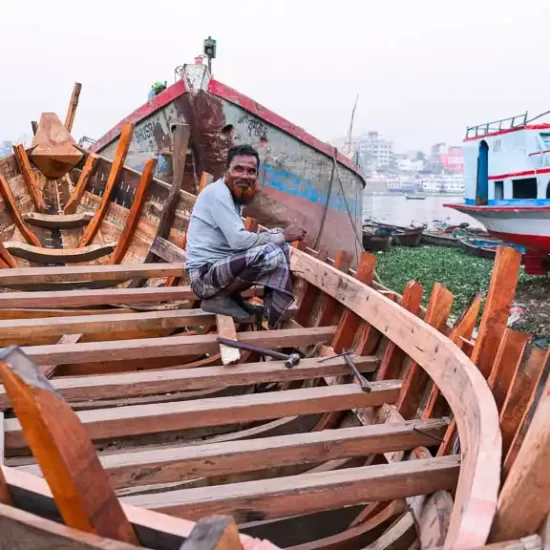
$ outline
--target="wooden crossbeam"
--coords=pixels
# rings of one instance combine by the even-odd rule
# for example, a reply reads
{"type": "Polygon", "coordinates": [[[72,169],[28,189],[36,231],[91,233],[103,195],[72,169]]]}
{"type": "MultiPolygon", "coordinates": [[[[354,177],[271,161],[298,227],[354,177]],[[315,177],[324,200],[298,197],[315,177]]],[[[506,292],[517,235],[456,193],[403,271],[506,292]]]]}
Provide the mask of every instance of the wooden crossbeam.
{"type": "MultiPolygon", "coordinates": [[[[212,443],[196,446],[175,446],[154,450],[140,450],[103,456],[100,460],[103,467],[108,473],[111,485],[116,488],[165,483],[204,476],[209,477],[225,475],[230,473],[254,471],[273,467],[330,460],[393,451],[410,450],[419,445],[433,444],[433,437],[441,437],[448,423],[443,420],[415,421],[383,424],[261,438],[257,439],[212,443]]],[[[30,465],[19,469],[35,475],[41,475],[38,466],[30,465]]]]}
{"type": "Polygon", "coordinates": [[[89,180],[99,160],[99,156],[92,153],[90,153],[87,158],[77,183],[70,198],[67,203],[64,209],[64,215],[74,215],[85,191],[89,180]]]}
{"type": "Polygon", "coordinates": [[[23,219],[29,224],[35,226],[50,229],[54,229],[65,230],[85,226],[93,218],[93,214],[89,212],[83,212],[76,214],[65,214],[61,215],[53,214],[46,214],[34,212],[23,214],[23,219]]]}
{"type": "Polygon", "coordinates": [[[21,319],[0,321],[0,332],[1,338],[24,338],[48,336],[60,336],[71,332],[87,334],[117,332],[174,329],[189,326],[199,326],[215,323],[215,318],[213,314],[207,313],[200,309],[183,309],[181,310],[153,311],[119,314],[115,313],[61,317],[53,317],[33,319],[21,319]]]}
{"type": "Polygon", "coordinates": [[[129,150],[134,129],[134,123],[128,123],[123,126],[109,175],[101,198],[101,202],[92,219],[86,228],[79,243],[80,248],[86,246],[92,243],[107,212],[108,207],[111,201],[112,194],[123,170],[127,154],[129,150]]]}
{"type": "Polygon", "coordinates": [[[96,453],[81,424],[68,405],[57,396],[46,379],[39,374],[35,365],[17,348],[6,348],[0,358],[0,376],[25,434],[24,438],[28,443],[51,489],[59,511],[67,526],[125,542],[138,544],[137,537],[132,526],[127,519],[100,463],[96,453]]]}
{"type": "Polygon", "coordinates": [[[97,265],[62,267],[20,268],[0,271],[0,286],[9,287],[13,285],[76,282],[115,281],[122,281],[138,277],[159,278],[170,276],[183,276],[185,273],[184,266],[158,263],[158,264],[97,265]]]}
{"type": "MultiPolygon", "coordinates": [[[[140,405],[78,412],[79,421],[84,425],[91,440],[102,440],[112,438],[133,436],[236,423],[242,423],[298,415],[323,413],[335,410],[346,410],[374,406],[395,402],[401,385],[400,381],[385,381],[373,383],[371,392],[363,392],[355,383],[331,387],[320,387],[236,396],[148,405],[140,405]]],[[[7,450],[26,448],[27,444],[18,420],[10,419],[5,421],[5,441],[7,450]]]]}
{"type": "Polygon", "coordinates": [[[110,254],[115,250],[115,244],[94,244],[78,248],[53,248],[39,247],[16,241],[4,241],[4,245],[11,255],[20,258],[33,262],[46,264],[57,263],[81,263],[95,260],[110,254]]]}
{"type": "MultiPolygon", "coordinates": [[[[218,366],[195,369],[183,368],[179,369],[144,371],[116,374],[56,378],[51,381],[52,386],[66,401],[71,402],[137,397],[159,394],[249,385],[270,382],[281,382],[329,376],[340,376],[349,374],[349,368],[342,357],[320,362],[316,359],[302,359],[300,363],[291,369],[286,368],[283,361],[248,363],[234,366],[230,369],[218,366]]],[[[369,373],[376,368],[379,360],[375,357],[356,357],[354,360],[360,372],[369,373]]],[[[4,389],[0,387],[0,409],[7,407],[9,402],[4,389]]]]}
{"type": "Polygon", "coordinates": [[[239,523],[252,520],[264,520],[295,515],[301,515],[378,500],[385,501],[455,487],[460,467],[458,457],[444,457],[439,459],[416,460],[378,466],[373,466],[314,473],[227,485],[174,491],[160,495],[148,495],[129,497],[124,501],[137,506],[142,506],[176,516],[197,519],[210,514],[231,513],[239,523]]]}
{"type": "Polygon", "coordinates": [[[44,212],[46,208],[42,192],[37,181],[36,176],[31,166],[27,153],[23,144],[13,145],[13,152],[28,191],[35,207],[38,212],[44,212]]]}
{"type": "Polygon", "coordinates": [[[155,156],[147,160],[142,173],[131,205],[129,214],[120,237],[115,251],[111,259],[112,264],[120,263],[123,259],[130,245],[142,213],[147,197],[148,190],[156,169],[158,160],[155,156]]]}
{"type": "MultiPolygon", "coordinates": [[[[213,334],[188,336],[188,335],[159,338],[153,338],[107,342],[82,343],[70,345],[36,346],[25,348],[25,352],[37,362],[42,363],[74,364],[86,362],[103,361],[119,361],[127,359],[142,359],[194,354],[199,353],[216,353],[218,349],[217,335],[213,334]]],[[[317,327],[304,329],[289,329],[239,333],[239,341],[270,348],[276,348],[315,344],[319,342],[328,342],[333,335],[336,327],[317,327]]]]}
{"type": "Polygon", "coordinates": [[[42,246],[38,238],[27,225],[23,219],[16,201],[10,186],[4,176],[0,173],[0,194],[4,201],[6,208],[10,214],[17,228],[23,237],[29,244],[37,246],[42,246]]]}

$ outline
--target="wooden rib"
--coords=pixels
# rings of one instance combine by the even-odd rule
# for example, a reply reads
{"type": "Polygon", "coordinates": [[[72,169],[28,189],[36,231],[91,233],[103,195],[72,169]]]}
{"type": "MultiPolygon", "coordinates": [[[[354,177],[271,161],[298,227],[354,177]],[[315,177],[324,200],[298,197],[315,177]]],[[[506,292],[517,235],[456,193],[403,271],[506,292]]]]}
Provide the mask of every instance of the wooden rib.
{"type": "MultiPolygon", "coordinates": [[[[267,382],[281,382],[329,376],[341,376],[349,373],[349,369],[343,358],[336,358],[320,363],[315,359],[302,359],[300,363],[291,369],[286,368],[282,361],[259,362],[236,365],[230,369],[220,366],[204,367],[197,369],[192,369],[187,366],[181,368],[160,371],[152,370],[115,374],[56,378],[50,382],[54,388],[66,401],[71,402],[137,397],[174,392],[224,388],[234,386],[243,386],[267,382]]],[[[359,372],[369,373],[374,370],[378,362],[377,357],[354,357],[359,372]]],[[[0,409],[6,408],[9,404],[5,391],[0,386],[0,409]]]]}
{"type": "Polygon", "coordinates": [[[64,209],[64,215],[71,215],[75,214],[77,208],[86,189],[89,180],[96,166],[99,159],[97,155],[90,153],[83,168],[76,186],[75,187],[71,196],[64,209]]]}
{"type": "MultiPolygon", "coordinates": [[[[331,325],[337,322],[336,317],[339,309],[341,309],[339,303],[329,296],[323,295],[321,304],[316,324],[316,326],[326,326],[331,325]]],[[[344,272],[348,271],[352,260],[351,256],[344,250],[340,250],[337,255],[334,262],[334,267],[344,272]]]]}
{"type": "MultiPolygon", "coordinates": [[[[480,293],[474,296],[469,304],[455,324],[448,338],[457,345],[461,337],[465,337],[470,338],[473,332],[481,306],[482,297],[480,293]]],[[[430,382],[431,390],[425,407],[423,411],[422,418],[432,418],[443,415],[447,409],[438,387],[430,382]]]]}
{"type": "Polygon", "coordinates": [[[0,260],[4,263],[3,267],[16,268],[18,265],[16,261],[4,245],[4,243],[0,242],[0,260]]]}
{"type": "Polygon", "coordinates": [[[493,271],[483,314],[471,359],[478,367],[487,380],[497,353],[498,347],[506,329],[509,313],[515,294],[521,264],[522,254],[516,249],[505,246],[498,246],[493,271]]]}
{"type": "Polygon", "coordinates": [[[550,431],[548,427],[548,419],[550,415],[550,377],[546,383],[522,446],[505,482],[499,497],[497,511],[491,534],[490,540],[495,542],[527,536],[539,530],[548,514],[550,498],[550,478],[547,474],[548,464],[550,460],[550,431]]]}
{"type": "Polygon", "coordinates": [[[80,95],[82,84],[78,82],[75,82],[72,93],[70,103],[68,108],[64,126],[70,134],[73,126],[80,95]]]}
{"type": "Polygon", "coordinates": [[[48,248],[40,246],[39,247],[16,241],[5,241],[4,246],[13,256],[33,262],[46,264],[57,263],[76,263],[87,262],[98,259],[112,253],[115,248],[115,244],[94,244],[79,248],[48,248]]]}
{"type": "MultiPolygon", "coordinates": [[[[377,380],[400,377],[401,372],[401,368],[406,355],[398,346],[390,340],[386,348],[378,371],[376,377],[377,380]]],[[[419,315],[422,298],[423,287],[415,281],[409,281],[405,286],[400,304],[401,306],[415,315],[419,315]]]]}
{"type": "Polygon", "coordinates": [[[37,211],[42,212],[46,211],[46,207],[42,193],[31,165],[23,143],[13,146],[14,155],[28,191],[33,201],[33,203],[37,211]]]}
{"type": "MultiPolygon", "coordinates": [[[[346,349],[351,349],[355,335],[362,321],[360,317],[350,310],[346,308],[338,325],[337,331],[331,345],[335,352],[339,353],[346,349]]],[[[374,271],[376,264],[376,256],[366,252],[362,252],[360,258],[356,275],[357,280],[370,286],[372,286],[374,271]]]]}
{"type": "Polygon", "coordinates": [[[68,215],[64,214],[54,215],[56,214],[43,214],[35,212],[31,212],[23,215],[23,219],[29,224],[35,226],[50,229],[54,229],[65,230],[85,226],[92,219],[93,214],[89,212],[80,212],[82,213],[68,215]]]}
{"type": "MultiPolygon", "coordinates": [[[[111,342],[84,343],[71,345],[33,346],[25,348],[25,352],[37,362],[69,364],[98,361],[119,361],[127,359],[142,359],[166,357],[199,353],[216,353],[218,349],[217,335],[207,334],[206,335],[180,336],[117,341],[111,342]]],[[[243,332],[238,335],[239,341],[265,347],[276,348],[315,344],[319,342],[326,342],[331,339],[335,331],[335,327],[316,327],[304,329],[286,329],[252,332],[243,332]]]]}
{"type": "Polygon", "coordinates": [[[197,190],[196,196],[198,197],[201,192],[203,191],[206,186],[213,182],[213,175],[203,171],[200,179],[199,186],[197,190]]]}
{"type": "MultiPolygon", "coordinates": [[[[397,406],[399,413],[405,418],[413,418],[416,414],[424,393],[429,377],[418,363],[413,361],[408,366],[408,370],[404,378],[403,387],[397,406]]],[[[433,288],[432,292],[425,316],[424,321],[440,332],[446,325],[449,314],[450,314],[453,301],[453,294],[440,283],[436,283],[433,288]]]]}
{"type": "MultiPolygon", "coordinates": [[[[313,326],[315,319],[311,312],[313,312],[317,301],[321,294],[321,292],[319,288],[306,282],[302,281],[303,286],[303,290],[298,309],[295,316],[295,321],[302,326],[313,326]]],[[[327,259],[327,255],[325,251],[319,253],[318,260],[323,262],[327,259]]]]}
{"type": "Polygon", "coordinates": [[[502,341],[499,346],[493,367],[487,383],[492,390],[498,410],[501,411],[507,395],[510,389],[512,383],[517,374],[526,346],[530,339],[530,335],[506,328],[502,341]]]}
{"type": "Polygon", "coordinates": [[[36,236],[23,220],[12,191],[7,181],[1,173],[0,175],[0,194],[1,194],[7,209],[12,217],[15,224],[20,233],[29,244],[37,246],[42,246],[39,240],[36,236]]]}
{"type": "Polygon", "coordinates": [[[84,231],[79,243],[79,247],[83,247],[91,244],[105,216],[110,203],[112,194],[118,181],[123,168],[130,145],[134,129],[134,123],[126,123],[122,129],[110,172],[101,198],[101,202],[92,219],[84,231]]]}
{"type": "Polygon", "coordinates": [[[122,281],[138,277],[160,278],[173,275],[182,277],[185,273],[184,267],[163,263],[158,264],[144,264],[110,265],[106,266],[100,265],[61,267],[19,268],[0,272],[0,286],[45,283],[81,282],[106,281],[122,281]]]}
{"type": "MultiPolygon", "coordinates": [[[[215,315],[217,327],[218,336],[232,340],[237,340],[237,335],[234,321],[230,316],[222,315],[215,315]]],[[[223,365],[228,365],[236,363],[242,358],[239,349],[220,344],[219,347],[223,365]]]]}
{"type": "MultiPolygon", "coordinates": [[[[59,339],[58,343],[59,345],[68,344],[75,344],[82,338],[83,334],[65,334],[59,339]]],[[[48,379],[53,376],[58,366],[59,365],[39,365],[38,369],[41,375],[48,379]]],[[[0,391],[0,396],[5,397],[5,391],[3,387],[0,391]]]]}
{"type": "Polygon", "coordinates": [[[237,525],[231,516],[212,516],[199,520],[186,541],[180,548],[180,550],[242,550],[243,546],[240,540],[237,525]]]}
{"type": "Polygon", "coordinates": [[[299,250],[291,249],[291,269],[309,283],[322,286],[324,291],[352,310],[404,350],[411,359],[419,363],[427,372],[449,403],[457,421],[462,444],[462,459],[461,474],[449,530],[444,550],[460,546],[484,544],[493,519],[500,480],[500,456],[501,440],[497,410],[490,390],[475,365],[443,335],[403,308],[398,306],[375,290],[359,282],[327,265],[320,270],[315,260],[299,250]],[[441,364],[449,365],[447,369],[440,369],[441,364]],[[479,502],[485,503],[480,511],[479,502]],[[449,371],[453,373],[452,380],[448,375],[449,371]],[[411,328],[416,328],[415,333],[411,334],[411,328]]]}
{"type": "Polygon", "coordinates": [[[124,514],[92,445],[74,412],[55,393],[46,379],[39,374],[35,365],[17,348],[9,348],[2,355],[0,362],[0,376],[35,457],[53,493],[57,507],[65,523],[71,527],[126,542],[138,544],[137,536],[124,514]]]}
{"type": "Polygon", "coordinates": [[[158,160],[155,156],[147,160],[139,181],[130,210],[129,214],[120,237],[115,251],[111,259],[112,264],[120,263],[123,259],[131,243],[145,204],[149,187],[155,172],[158,160]]]}
{"type": "Polygon", "coordinates": [[[421,493],[428,493],[442,489],[449,489],[455,486],[459,471],[458,457],[445,457],[440,459],[416,460],[387,465],[364,467],[315,473],[220,486],[174,491],[160,495],[146,495],[126,498],[127,502],[137,506],[142,506],[173,515],[194,519],[217,513],[230,513],[240,522],[255,519],[267,519],[312,513],[343,506],[359,504],[365,501],[395,499],[421,493]],[[253,501],[253,510],[249,509],[253,501]]]}
{"type": "Polygon", "coordinates": [[[517,371],[503,405],[500,414],[500,424],[502,435],[502,439],[503,457],[506,457],[512,445],[514,438],[520,427],[525,414],[529,409],[530,404],[550,356],[550,350],[544,350],[533,346],[529,351],[523,365],[517,371]]]}
{"type": "MultiPolygon", "coordinates": [[[[256,421],[298,415],[323,413],[335,410],[346,410],[380,405],[386,402],[395,402],[401,385],[399,381],[374,382],[372,392],[363,392],[356,384],[301,389],[237,396],[213,398],[160,404],[119,407],[114,410],[110,409],[86,411],[78,413],[79,419],[86,429],[90,439],[95,440],[174,431],[186,429],[256,421]]],[[[20,449],[27,447],[18,420],[5,420],[6,449],[20,449]]]]}

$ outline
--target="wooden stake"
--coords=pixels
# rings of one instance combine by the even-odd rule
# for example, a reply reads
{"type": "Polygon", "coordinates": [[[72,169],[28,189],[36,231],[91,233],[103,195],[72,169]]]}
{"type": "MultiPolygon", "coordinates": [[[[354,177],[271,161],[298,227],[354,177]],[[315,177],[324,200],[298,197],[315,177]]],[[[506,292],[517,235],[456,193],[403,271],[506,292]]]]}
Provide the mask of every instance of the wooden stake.
{"type": "Polygon", "coordinates": [[[73,125],[80,94],[82,85],[81,83],[75,82],[72,93],[71,98],[66,117],[64,125],[68,132],[71,132],[73,125]]]}
{"type": "MultiPolygon", "coordinates": [[[[234,321],[230,316],[222,315],[216,315],[216,319],[218,334],[218,336],[237,341],[237,335],[234,321]]],[[[220,344],[220,352],[223,365],[228,365],[236,363],[240,360],[241,356],[239,349],[220,344]]]]}
{"type": "Polygon", "coordinates": [[[64,209],[64,214],[74,214],[86,189],[86,187],[99,158],[96,154],[89,154],[78,181],[71,196],[64,209]]]}
{"type": "Polygon", "coordinates": [[[154,175],[158,160],[154,157],[147,160],[139,182],[131,207],[129,215],[115,250],[112,256],[110,263],[115,264],[120,263],[123,259],[132,241],[133,236],[137,227],[147,196],[148,189],[154,175]]]}
{"type": "Polygon", "coordinates": [[[80,248],[81,247],[91,244],[98,231],[110,203],[111,196],[117,183],[124,166],[125,159],[129,150],[134,129],[134,124],[128,122],[123,128],[121,133],[109,176],[106,184],[104,190],[100,205],[93,218],[85,230],[79,244],[80,248]]]}
{"type": "Polygon", "coordinates": [[[0,194],[1,194],[7,209],[10,213],[17,228],[28,243],[35,246],[42,246],[39,240],[36,236],[23,220],[10,186],[2,174],[0,174],[0,194]]]}
{"type": "Polygon", "coordinates": [[[241,550],[243,547],[240,541],[237,525],[231,516],[210,516],[199,520],[184,543],[179,550],[241,550]]]}
{"type": "Polygon", "coordinates": [[[40,189],[34,172],[32,168],[24,146],[22,143],[17,145],[13,146],[14,156],[16,160],[28,191],[31,196],[35,207],[38,212],[45,212],[46,207],[42,193],[40,189]]]}
{"type": "Polygon", "coordinates": [[[121,541],[138,544],[137,537],[132,526],[126,518],[83,426],[74,412],[55,392],[47,380],[39,374],[37,367],[18,347],[4,349],[0,362],[0,375],[32,451],[51,490],[60,513],[67,526],[121,541]]]}

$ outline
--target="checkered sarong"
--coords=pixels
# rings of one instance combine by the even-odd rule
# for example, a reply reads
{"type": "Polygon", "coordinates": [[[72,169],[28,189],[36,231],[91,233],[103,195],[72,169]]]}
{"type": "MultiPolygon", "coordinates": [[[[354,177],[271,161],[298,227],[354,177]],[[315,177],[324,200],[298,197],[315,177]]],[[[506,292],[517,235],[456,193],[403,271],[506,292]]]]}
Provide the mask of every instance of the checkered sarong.
{"type": "Polygon", "coordinates": [[[277,327],[281,317],[294,300],[289,265],[289,245],[285,242],[282,246],[274,243],[270,243],[254,247],[242,252],[233,254],[227,258],[201,268],[188,270],[192,289],[199,298],[206,299],[215,295],[232,282],[238,280],[254,285],[261,285],[265,286],[264,297],[264,304],[269,328],[277,327]]]}

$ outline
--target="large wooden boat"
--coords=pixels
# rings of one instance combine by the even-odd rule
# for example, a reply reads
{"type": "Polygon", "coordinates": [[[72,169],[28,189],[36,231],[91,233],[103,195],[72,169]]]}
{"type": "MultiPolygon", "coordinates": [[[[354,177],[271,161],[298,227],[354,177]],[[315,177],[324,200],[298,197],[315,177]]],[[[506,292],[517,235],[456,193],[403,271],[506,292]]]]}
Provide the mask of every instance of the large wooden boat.
{"type": "MultiPolygon", "coordinates": [[[[325,251],[333,257],[342,249],[351,254],[355,265],[361,248],[362,199],[365,180],[357,164],[333,148],[257,102],[213,78],[209,70],[199,59],[197,64],[186,64],[178,70],[176,83],[125,117],[90,147],[92,151],[113,160],[124,126],[129,123],[135,124],[135,133],[128,152],[127,165],[141,172],[148,159],[158,154],[160,159],[155,172],[161,180],[170,183],[173,177],[174,124],[188,124],[191,132],[187,162],[193,175],[185,183],[183,189],[194,194],[198,188],[202,172],[211,173],[216,180],[223,174],[226,154],[230,146],[249,142],[259,151],[261,166],[259,177],[261,190],[244,212],[266,226],[285,226],[294,223],[307,228],[306,244],[325,251]]],[[[121,198],[133,196],[135,187],[131,186],[121,191],[121,198]]]]}
{"type": "MultiPolygon", "coordinates": [[[[502,246],[499,250],[476,341],[471,340],[482,301],[478,295],[452,328],[446,324],[454,296],[442,285],[435,284],[426,309],[421,308],[423,287],[411,280],[401,296],[381,289],[373,282],[376,258],[363,251],[356,271],[346,251],[323,261],[324,254],[301,245],[291,249],[291,266],[298,298],[297,314],[280,329],[270,330],[252,320],[235,326],[232,319],[203,312],[185,280],[185,231],[194,196],[180,189],[186,170],[178,163],[172,187],[153,180],[154,160],[149,160],[141,175],[123,166],[132,128],[126,126],[113,162],[81,150],[79,159],[69,138],[38,167],[32,156],[39,144],[0,162],[3,215],[0,281],[0,336],[4,349],[0,358],[1,408],[0,544],[13,549],[23,539],[33,548],[178,548],[183,541],[192,548],[261,548],[263,539],[293,550],[345,548],[480,548],[487,543],[529,538],[530,549],[542,548],[544,534],[537,534],[548,511],[548,481],[535,481],[550,453],[550,435],[545,425],[550,399],[543,373],[549,351],[533,349],[522,363],[529,336],[505,328],[521,260],[519,252],[502,246]],[[272,349],[297,354],[300,362],[289,369],[283,360],[264,360],[272,349]],[[136,181],[136,196],[117,201],[117,191],[136,181]],[[218,514],[233,516],[242,537],[230,521],[207,519],[218,514]],[[158,193],[165,193],[160,211],[155,202],[158,193]]],[[[252,302],[261,300],[261,287],[246,294],[252,302]]],[[[178,143],[189,133],[185,126],[177,129],[178,143]]],[[[50,115],[37,127],[55,126],[50,115]]],[[[248,218],[250,231],[258,225],[248,218]]]]}

